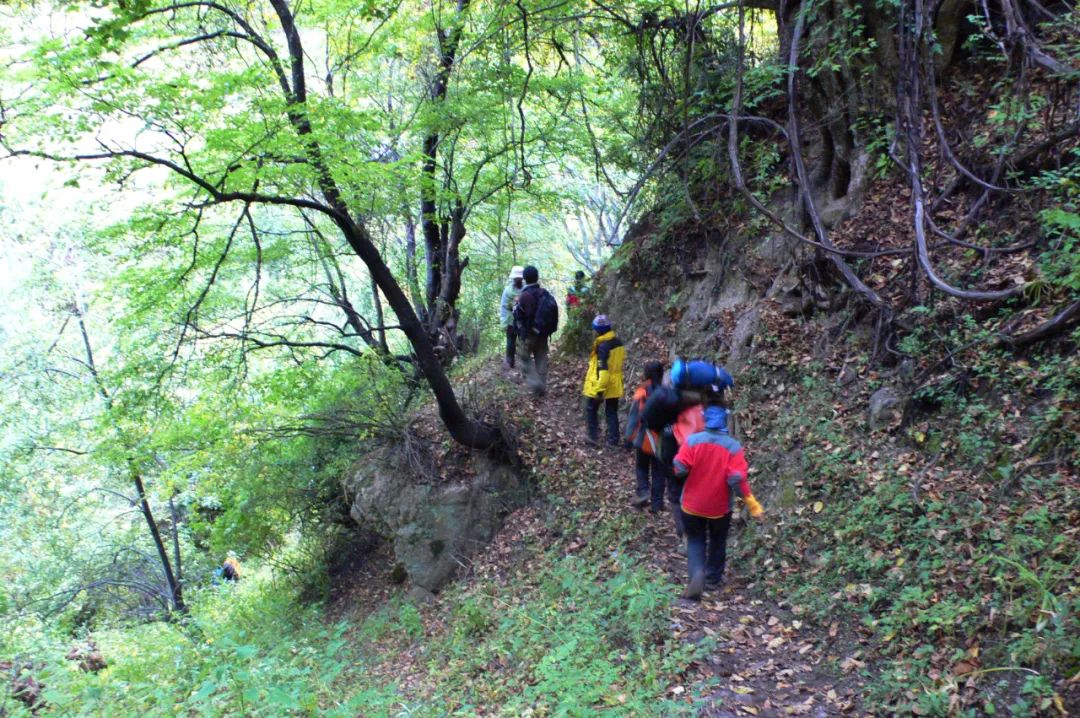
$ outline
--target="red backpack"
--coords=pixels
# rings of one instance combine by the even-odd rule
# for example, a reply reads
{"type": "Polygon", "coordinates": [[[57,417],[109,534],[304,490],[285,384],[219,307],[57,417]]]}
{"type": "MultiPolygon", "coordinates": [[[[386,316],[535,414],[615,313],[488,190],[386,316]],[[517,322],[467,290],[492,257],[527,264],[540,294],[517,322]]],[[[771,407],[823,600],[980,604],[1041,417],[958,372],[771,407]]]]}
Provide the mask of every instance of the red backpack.
{"type": "Polygon", "coordinates": [[[705,430],[704,409],[701,404],[696,404],[682,410],[673,426],[673,434],[678,446],[683,446],[688,438],[694,434],[705,430]]]}

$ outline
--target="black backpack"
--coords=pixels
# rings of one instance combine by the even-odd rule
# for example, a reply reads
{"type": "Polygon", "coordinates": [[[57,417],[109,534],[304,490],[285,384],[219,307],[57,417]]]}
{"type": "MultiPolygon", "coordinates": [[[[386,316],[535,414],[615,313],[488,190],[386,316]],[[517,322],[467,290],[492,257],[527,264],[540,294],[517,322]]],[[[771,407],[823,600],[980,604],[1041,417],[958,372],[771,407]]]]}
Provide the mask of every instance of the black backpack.
{"type": "Polygon", "coordinates": [[[541,289],[537,302],[536,311],[533,320],[533,330],[543,336],[551,335],[558,329],[559,313],[558,306],[553,295],[545,289],[541,289]]]}

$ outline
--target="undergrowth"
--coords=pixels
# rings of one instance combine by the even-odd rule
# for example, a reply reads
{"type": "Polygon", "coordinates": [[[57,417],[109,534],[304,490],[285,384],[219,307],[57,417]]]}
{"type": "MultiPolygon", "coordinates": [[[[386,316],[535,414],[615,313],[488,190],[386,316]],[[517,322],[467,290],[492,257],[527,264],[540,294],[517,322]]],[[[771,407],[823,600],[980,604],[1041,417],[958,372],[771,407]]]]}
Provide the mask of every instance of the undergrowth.
{"type": "MultiPolygon", "coordinates": [[[[172,716],[291,715],[355,716],[355,712],[334,689],[334,683],[353,666],[353,651],[343,637],[346,625],[328,626],[322,620],[317,606],[302,607],[294,590],[278,581],[251,579],[237,585],[227,584],[194,595],[192,615],[174,623],[161,622],[97,631],[92,636],[109,666],[97,673],[83,673],[75,663],[64,658],[71,641],[31,622],[12,627],[0,639],[0,648],[5,656],[34,656],[33,678],[44,686],[41,705],[32,715],[94,716],[113,715],[172,716]]],[[[31,715],[29,709],[6,692],[0,693],[0,712],[13,717],[31,715]]]]}
{"type": "Polygon", "coordinates": [[[423,656],[414,666],[417,689],[403,689],[399,696],[375,696],[360,706],[364,714],[383,714],[395,705],[407,706],[409,716],[469,716],[481,714],[516,716],[672,716],[685,714],[686,706],[664,700],[670,681],[707,647],[682,644],[667,631],[668,609],[675,596],[675,588],[640,565],[617,536],[630,536],[618,526],[592,526],[592,539],[576,554],[564,555],[556,544],[533,563],[543,567],[534,575],[524,575],[505,583],[482,581],[449,589],[434,608],[419,610],[409,602],[386,607],[367,621],[371,660],[408,651],[423,656]],[[424,634],[424,612],[443,618],[432,631],[424,634]]]}
{"type": "MultiPolygon", "coordinates": [[[[101,673],[85,673],[64,657],[72,640],[26,622],[0,638],[2,656],[34,656],[33,677],[44,685],[38,715],[96,716],[100,715],[189,716],[475,716],[681,716],[687,707],[664,698],[672,680],[709,647],[685,645],[671,634],[667,623],[676,588],[649,570],[629,547],[634,531],[625,515],[599,525],[581,526],[572,514],[560,529],[564,535],[586,537],[570,554],[565,540],[536,551],[528,565],[509,581],[476,581],[451,587],[433,605],[421,606],[401,599],[391,602],[354,625],[343,621],[329,625],[319,605],[302,605],[298,588],[280,580],[253,578],[194,594],[192,614],[187,619],[98,631],[91,636],[109,664],[101,673]],[[401,655],[412,655],[411,675],[400,675],[401,655]]],[[[8,716],[29,716],[32,712],[5,692],[0,694],[0,712],[8,716]]]]}
{"type": "Polygon", "coordinates": [[[1080,562],[1076,550],[1080,489],[1068,463],[1077,451],[1075,418],[1068,409],[1080,380],[1074,359],[1051,351],[1020,361],[997,348],[976,322],[960,322],[950,331],[935,327],[906,338],[900,347],[921,359],[914,373],[867,377],[863,389],[840,387],[820,363],[811,362],[794,371],[767,364],[753,365],[743,378],[742,411],[754,414],[757,475],[767,477],[780,519],[748,537],[749,550],[768,571],[768,589],[824,624],[854,626],[850,639],[862,645],[845,656],[839,668],[862,671],[868,682],[867,707],[892,713],[921,715],[1036,714],[1063,709],[1060,687],[1080,670],[1080,562]],[[899,382],[909,409],[890,424],[872,431],[866,424],[866,397],[880,385],[899,382]],[[794,391],[776,392],[786,381],[794,391]],[[945,355],[950,364],[932,364],[945,355]]]}

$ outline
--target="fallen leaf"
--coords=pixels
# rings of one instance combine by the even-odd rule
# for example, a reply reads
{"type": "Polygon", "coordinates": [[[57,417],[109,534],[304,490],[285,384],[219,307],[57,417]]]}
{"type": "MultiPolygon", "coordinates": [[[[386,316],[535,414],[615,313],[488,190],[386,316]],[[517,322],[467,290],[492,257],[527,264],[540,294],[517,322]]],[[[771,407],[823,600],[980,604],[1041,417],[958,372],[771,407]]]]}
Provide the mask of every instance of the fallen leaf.
{"type": "Polygon", "coordinates": [[[979,668],[977,661],[973,660],[963,659],[954,664],[953,669],[953,674],[956,676],[962,676],[973,672],[979,668]]]}

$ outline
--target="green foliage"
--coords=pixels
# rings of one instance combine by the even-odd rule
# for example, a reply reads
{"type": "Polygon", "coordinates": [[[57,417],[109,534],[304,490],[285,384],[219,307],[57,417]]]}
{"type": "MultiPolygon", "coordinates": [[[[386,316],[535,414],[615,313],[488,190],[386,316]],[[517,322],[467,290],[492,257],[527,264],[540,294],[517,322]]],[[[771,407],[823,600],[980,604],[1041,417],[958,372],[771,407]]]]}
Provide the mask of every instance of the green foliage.
{"type": "MultiPolygon", "coordinates": [[[[553,550],[541,571],[524,585],[479,584],[463,590],[453,590],[442,601],[453,620],[448,630],[424,639],[419,649],[426,657],[428,691],[439,697],[418,709],[422,715],[466,715],[479,706],[499,706],[500,714],[517,715],[529,710],[567,716],[618,715],[679,715],[679,707],[662,700],[671,675],[680,672],[693,657],[695,650],[674,640],[667,631],[668,609],[676,589],[639,566],[635,557],[618,553],[616,558],[560,557],[553,550]]],[[[424,637],[418,611],[409,604],[401,604],[399,635],[414,643],[424,637]]],[[[584,552],[601,551],[602,538],[597,537],[584,552]]]]}
{"type": "Polygon", "coordinates": [[[46,685],[47,714],[83,716],[135,712],[146,715],[412,715],[429,717],[468,715],[482,706],[508,716],[531,710],[566,716],[620,715],[663,716],[684,715],[690,706],[668,702],[664,697],[672,680],[710,649],[708,643],[695,647],[672,636],[667,623],[677,588],[654,574],[624,542],[633,532],[626,519],[592,525],[579,553],[567,555],[562,544],[545,548],[529,562],[540,569],[532,576],[522,567],[513,582],[482,582],[450,589],[434,608],[397,600],[370,615],[358,625],[327,623],[318,606],[303,607],[293,584],[266,578],[264,573],[193,594],[193,612],[185,620],[96,631],[91,636],[110,666],[98,674],[86,674],[64,658],[70,639],[27,617],[0,638],[3,655],[33,656],[38,666],[33,675],[46,685]],[[424,692],[412,695],[412,687],[397,686],[381,665],[404,651],[423,657],[414,667],[424,692]],[[434,611],[449,621],[432,621],[434,611]]]}
{"type": "Polygon", "coordinates": [[[880,117],[862,116],[854,124],[855,131],[862,136],[862,145],[873,160],[873,173],[876,179],[884,179],[895,169],[895,165],[889,154],[889,149],[892,142],[892,136],[894,131],[892,123],[886,121],[880,117]]]}
{"type": "MultiPolygon", "coordinates": [[[[1080,163],[1074,161],[1063,165],[1061,170],[1044,172],[1036,181],[1036,185],[1053,193],[1061,203],[1043,210],[1040,214],[1044,232],[1050,241],[1050,250],[1041,254],[1041,270],[1044,280],[1054,288],[1065,290],[1070,296],[1076,296],[1080,291],[1080,214],[1080,163]]],[[[1074,149],[1070,153],[1076,159],[1080,159],[1080,150],[1074,149]]]]}
{"type": "MultiPolygon", "coordinates": [[[[871,452],[856,435],[826,418],[843,398],[829,381],[802,381],[798,399],[771,416],[766,444],[800,447],[794,464],[766,454],[758,470],[784,481],[786,519],[776,529],[749,535],[755,562],[782,568],[771,581],[775,590],[820,622],[848,621],[869,637],[880,662],[870,671],[867,704],[897,713],[954,716],[962,678],[954,678],[954,668],[969,659],[986,697],[1024,685],[1020,699],[1010,708],[1019,715],[1035,715],[1054,703],[1053,675],[1071,675],[1079,665],[1075,637],[1080,630],[1080,596],[1075,589],[1079,563],[1059,517],[1078,500],[1075,483],[1065,471],[1031,470],[1032,454],[1069,455],[1076,450],[1075,438],[1062,432],[1060,411],[1077,382],[1075,360],[1048,351],[1022,362],[1003,350],[986,351],[994,336],[967,317],[946,331],[942,321],[921,323],[926,329],[905,337],[900,348],[929,364],[945,354],[962,382],[934,381],[917,390],[913,400],[922,404],[908,432],[912,444],[908,448],[878,441],[871,452]],[[951,471],[935,481],[920,468],[946,454],[951,471]],[[819,514],[804,508],[817,499],[830,509],[819,514]]],[[[758,402],[764,375],[754,369],[742,381],[744,401],[758,402]]]]}
{"type": "Polygon", "coordinates": [[[22,624],[6,634],[0,647],[6,655],[24,655],[31,650],[42,666],[33,673],[46,687],[43,695],[51,715],[88,716],[115,714],[221,716],[243,714],[282,715],[355,715],[347,702],[341,700],[335,685],[352,668],[356,657],[345,635],[347,625],[324,626],[317,608],[299,609],[293,592],[279,583],[248,580],[236,585],[229,584],[202,592],[194,602],[196,608],[184,623],[158,623],[98,632],[92,635],[110,666],[98,674],[81,672],[75,663],[64,659],[67,648],[64,638],[32,624],[22,624]]]}

